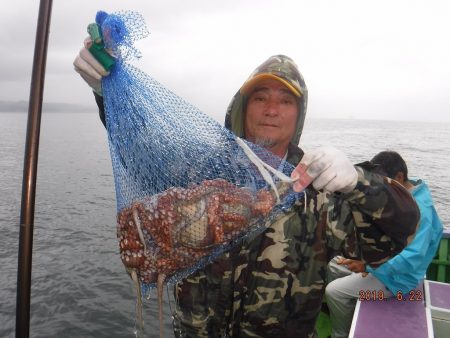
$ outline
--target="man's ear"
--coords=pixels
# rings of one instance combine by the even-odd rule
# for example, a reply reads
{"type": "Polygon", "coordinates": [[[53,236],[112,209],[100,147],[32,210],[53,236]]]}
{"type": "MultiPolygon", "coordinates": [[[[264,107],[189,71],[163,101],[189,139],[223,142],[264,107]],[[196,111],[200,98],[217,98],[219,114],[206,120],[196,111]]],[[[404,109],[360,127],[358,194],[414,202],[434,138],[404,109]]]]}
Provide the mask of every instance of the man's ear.
{"type": "Polygon", "coordinates": [[[403,184],[405,180],[403,172],[398,172],[394,177],[395,180],[402,184],[403,184]]]}

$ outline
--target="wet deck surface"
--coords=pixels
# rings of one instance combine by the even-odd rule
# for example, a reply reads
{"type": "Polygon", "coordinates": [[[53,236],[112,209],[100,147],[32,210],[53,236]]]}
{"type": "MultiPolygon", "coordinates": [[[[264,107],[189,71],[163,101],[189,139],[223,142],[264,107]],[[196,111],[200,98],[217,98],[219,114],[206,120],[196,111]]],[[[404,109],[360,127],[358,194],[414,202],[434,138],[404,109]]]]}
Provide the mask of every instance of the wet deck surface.
{"type": "Polygon", "coordinates": [[[355,314],[354,321],[356,320],[354,327],[353,337],[358,338],[406,337],[410,338],[429,337],[431,321],[427,317],[427,311],[425,306],[423,288],[419,288],[413,293],[403,296],[400,300],[396,298],[391,298],[379,300],[360,301],[355,314]]]}

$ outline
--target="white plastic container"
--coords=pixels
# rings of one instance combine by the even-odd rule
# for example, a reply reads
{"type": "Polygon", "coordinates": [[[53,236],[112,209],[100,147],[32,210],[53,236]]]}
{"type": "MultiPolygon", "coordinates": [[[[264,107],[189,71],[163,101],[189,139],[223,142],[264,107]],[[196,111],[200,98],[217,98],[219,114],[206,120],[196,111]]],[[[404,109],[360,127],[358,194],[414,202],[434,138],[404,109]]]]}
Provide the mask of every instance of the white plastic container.
{"type": "Polygon", "coordinates": [[[425,280],[424,284],[426,307],[430,309],[433,325],[434,334],[435,338],[446,338],[450,337],[450,284],[440,282],[425,280]]]}

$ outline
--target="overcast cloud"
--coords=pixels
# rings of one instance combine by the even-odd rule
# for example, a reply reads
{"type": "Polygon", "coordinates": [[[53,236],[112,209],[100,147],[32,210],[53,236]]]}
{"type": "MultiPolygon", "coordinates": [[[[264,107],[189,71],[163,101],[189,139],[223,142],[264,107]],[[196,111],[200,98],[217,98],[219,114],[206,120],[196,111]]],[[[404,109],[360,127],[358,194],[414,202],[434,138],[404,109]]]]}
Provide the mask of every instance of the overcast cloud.
{"type": "MultiPolygon", "coordinates": [[[[96,11],[136,10],[144,16],[152,35],[138,44],[144,56],[136,65],[172,90],[221,122],[231,97],[256,66],[272,54],[287,54],[295,60],[305,78],[309,91],[308,117],[412,120],[450,122],[450,2],[429,0],[330,1],[316,0],[260,0],[256,1],[232,0],[223,1],[205,0],[176,1],[122,0],[83,0],[73,1],[53,0],[53,6],[44,100],[50,102],[90,104],[95,107],[90,90],[73,70],[72,63],[86,35],[86,25],[94,21],[96,11]]],[[[0,100],[28,100],[39,0],[14,0],[0,11],[0,45],[1,51],[0,76],[0,100]]]]}

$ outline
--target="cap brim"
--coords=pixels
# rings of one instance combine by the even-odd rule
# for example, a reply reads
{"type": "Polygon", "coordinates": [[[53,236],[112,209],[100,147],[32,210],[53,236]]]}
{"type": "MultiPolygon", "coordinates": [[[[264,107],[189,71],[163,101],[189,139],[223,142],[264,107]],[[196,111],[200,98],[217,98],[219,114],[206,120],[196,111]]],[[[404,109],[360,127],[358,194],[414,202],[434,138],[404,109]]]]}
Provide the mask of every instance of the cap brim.
{"type": "Polygon", "coordinates": [[[240,90],[241,94],[247,95],[251,93],[252,89],[261,81],[267,79],[274,79],[280,82],[286,86],[295,96],[300,97],[302,96],[302,94],[298,89],[293,86],[289,82],[282,78],[270,73],[263,73],[255,76],[249,80],[244,83],[240,90]]]}

